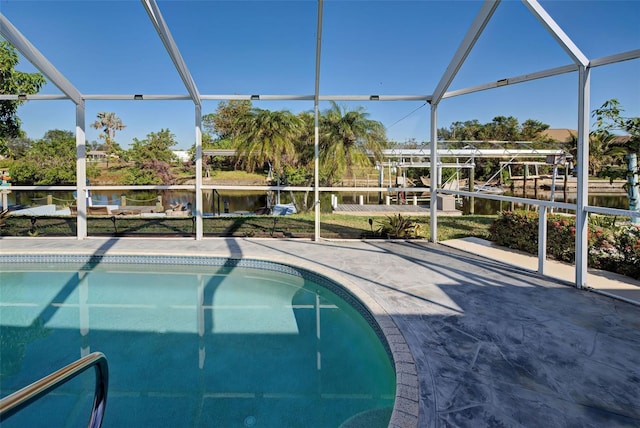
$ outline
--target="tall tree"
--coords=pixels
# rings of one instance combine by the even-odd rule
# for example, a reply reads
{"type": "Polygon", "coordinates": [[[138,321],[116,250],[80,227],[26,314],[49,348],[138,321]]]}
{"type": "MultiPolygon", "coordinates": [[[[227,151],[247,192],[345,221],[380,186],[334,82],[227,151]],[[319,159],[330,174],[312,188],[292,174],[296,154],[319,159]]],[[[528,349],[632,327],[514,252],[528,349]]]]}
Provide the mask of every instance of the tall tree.
{"type": "Polygon", "coordinates": [[[23,156],[29,149],[34,142],[26,136],[21,137],[14,137],[8,138],[6,142],[4,156],[9,157],[7,158],[17,159],[23,156]]]}
{"type": "MultiPolygon", "coordinates": [[[[16,65],[19,63],[19,58],[15,48],[5,41],[0,41],[0,94],[9,94],[13,95],[28,94],[36,94],[46,82],[44,76],[39,73],[27,73],[15,70],[16,65]]],[[[24,137],[23,133],[20,128],[21,122],[17,114],[18,107],[25,101],[19,100],[0,100],[0,155],[7,155],[8,145],[8,139],[13,138],[24,137]]]]}
{"type": "Polygon", "coordinates": [[[33,143],[22,158],[16,160],[10,168],[10,173],[14,183],[25,185],[59,185],[74,184],[76,179],[76,159],[75,136],[71,131],[55,130],[49,130],[43,138],[33,143]]]}
{"type": "Polygon", "coordinates": [[[487,124],[489,132],[488,139],[492,139],[502,141],[516,141],[520,139],[519,124],[517,119],[512,116],[507,117],[503,116],[495,116],[491,123],[487,124]]]}
{"type": "Polygon", "coordinates": [[[542,140],[541,133],[546,130],[549,129],[549,125],[536,120],[530,119],[526,119],[522,124],[521,128],[520,135],[523,140],[530,141],[538,141],[542,140]]]}
{"type": "MultiPolygon", "coordinates": [[[[633,211],[640,211],[640,192],[638,179],[639,173],[639,169],[637,157],[640,150],[640,117],[626,117],[622,115],[624,111],[621,107],[618,99],[610,99],[604,103],[599,109],[594,110],[593,115],[596,119],[596,129],[594,132],[595,136],[605,139],[610,139],[617,132],[623,132],[627,134],[626,138],[621,138],[618,144],[613,144],[613,148],[609,150],[609,154],[616,156],[623,155],[627,165],[626,171],[621,171],[611,170],[608,175],[611,179],[626,176],[627,182],[625,186],[626,188],[629,200],[629,209],[633,211]]],[[[640,216],[631,218],[635,224],[640,223],[640,216]]]]}
{"type": "Polygon", "coordinates": [[[115,137],[116,131],[123,130],[126,126],[116,114],[112,112],[99,112],[97,115],[97,120],[90,125],[96,129],[100,129],[104,132],[100,136],[104,141],[104,145],[107,157],[107,168],[108,166],[109,158],[113,155],[118,156],[121,154],[122,150],[120,146],[115,142],[115,137]]]}
{"type": "Polygon", "coordinates": [[[153,132],[148,134],[146,139],[142,140],[134,139],[131,148],[127,151],[126,155],[129,160],[134,162],[134,166],[129,169],[125,178],[126,184],[172,184],[175,179],[170,169],[170,165],[177,159],[171,148],[176,145],[175,135],[171,133],[169,129],[162,129],[156,133],[153,132]]]}
{"type": "Polygon", "coordinates": [[[247,100],[230,100],[220,102],[215,112],[204,115],[202,119],[203,127],[205,131],[219,140],[232,139],[239,133],[238,125],[246,116],[250,114],[252,107],[251,101],[247,100]]]}
{"type": "Polygon", "coordinates": [[[329,185],[346,173],[351,173],[353,168],[371,165],[373,160],[382,160],[382,151],[385,147],[387,142],[385,129],[382,123],[370,119],[362,106],[352,110],[340,106],[333,101],[330,108],[324,111],[320,119],[320,160],[323,172],[329,185]]]}
{"type": "Polygon", "coordinates": [[[268,163],[276,174],[283,176],[284,166],[295,164],[297,160],[296,142],[304,130],[304,123],[301,118],[286,110],[274,111],[255,108],[238,123],[238,133],[235,139],[237,141],[236,148],[239,161],[244,165],[245,169],[252,172],[268,163]]]}

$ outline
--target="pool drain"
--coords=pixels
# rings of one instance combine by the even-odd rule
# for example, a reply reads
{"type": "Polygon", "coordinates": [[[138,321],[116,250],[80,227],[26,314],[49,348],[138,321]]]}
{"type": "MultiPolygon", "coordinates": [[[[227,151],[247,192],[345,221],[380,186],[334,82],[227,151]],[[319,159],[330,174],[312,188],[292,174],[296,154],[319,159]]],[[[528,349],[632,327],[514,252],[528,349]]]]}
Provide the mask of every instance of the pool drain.
{"type": "Polygon", "coordinates": [[[253,416],[247,416],[244,420],[244,425],[247,427],[252,427],[254,426],[256,422],[256,418],[253,416]]]}

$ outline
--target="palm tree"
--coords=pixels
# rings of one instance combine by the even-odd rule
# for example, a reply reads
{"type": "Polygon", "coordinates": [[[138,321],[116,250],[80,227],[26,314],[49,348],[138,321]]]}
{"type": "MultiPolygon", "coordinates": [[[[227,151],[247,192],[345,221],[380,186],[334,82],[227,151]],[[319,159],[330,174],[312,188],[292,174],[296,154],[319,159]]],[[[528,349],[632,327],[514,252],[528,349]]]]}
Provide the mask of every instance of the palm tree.
{"type": "Polygon", "coordinates": [[[98,120],[91,124],[94,129],[103,129],[103,134],[99,135],[105,140],[105,149],[107,157],[107,168],[110,155],[117,154],[121,150],[119,146],[114,140],[116,131],[123,130],[126,126],[123,124],[121,119],[112,112],[99,112],[97,115],[98,120]]]}
{"type": "Polygon", "coordinates": [[[378,160],[382,160],[382,151],[386,143],[386,134],[384,126],[378,121],[370,120],[363,107],[359,107],[354,110],[350,110],[345,107],[341,107],[333,101],[330,108],[324,112],[320,118],[320,162],[328,185],[330,185],[346,173],[351,174],[354,167],[368,166],[372,164],[371,158],[378,160]]]}
{"type": "Polygon", "coordinates": [[[589,136],[589,173],[591,176],[595,176],[599,175],[605,166],[613,163],[615,159],[616,149],[615,144],[616,140],[616,136],[612,134],[607,134],[592,132],[589,136]]]}
{"type": "Polygon", "coordinates": [[[304,123],[301,118],[286,110],[274,111],[254,108],[237,123],[238,131],[235,138],[238,160],[243,163],[246,170],[252,172],[268,163],[276,174],[282,176],[285,166],[294,164],[297,160],[296,141],[304,130],[304,123]]]}

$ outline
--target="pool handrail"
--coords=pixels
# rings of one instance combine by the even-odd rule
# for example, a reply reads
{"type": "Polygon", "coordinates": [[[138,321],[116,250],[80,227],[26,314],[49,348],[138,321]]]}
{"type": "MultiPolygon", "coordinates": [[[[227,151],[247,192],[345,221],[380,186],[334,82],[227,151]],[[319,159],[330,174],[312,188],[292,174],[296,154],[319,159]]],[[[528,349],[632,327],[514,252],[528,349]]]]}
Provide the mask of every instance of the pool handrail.
{"type": "Polygon", "coordinates": [[[88,427],[93,428],[101,427],[106,405],[108,386],[108,364],[105,355],[100,352],[93,352],[27,386],[0,400],[0,422],[3,421],[88,369],[95,366],[96,382],[92,409],[88,427]]]}

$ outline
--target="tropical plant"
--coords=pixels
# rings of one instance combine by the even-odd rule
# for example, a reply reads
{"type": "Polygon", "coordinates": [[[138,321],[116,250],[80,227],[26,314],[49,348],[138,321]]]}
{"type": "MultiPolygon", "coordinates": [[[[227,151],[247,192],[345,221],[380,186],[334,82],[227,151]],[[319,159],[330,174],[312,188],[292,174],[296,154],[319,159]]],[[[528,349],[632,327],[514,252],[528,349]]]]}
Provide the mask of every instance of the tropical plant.
{"type": "MultiPolygon", "coordinates": [[[[606,135],[617,132],[624,132],[630,137],[620,144],[619,148],[624,150],[624,154],[640,152],[640,117],[626,117],[622,116],[623,110],[620,105],[620,102],[616,99],[610,99],[604,103],[599,109],[594,110],[592,115],[596,118],[596,129],[595,133],[606,135]]],[[[618,154],[623,152],[621,150],[617,150],[618,154]]]]}
{"type": "MultiPolygon", "coordinates": [[[[0,41],[0,94],[7,95],[36,94],[46,82],[44,76],[40,73],[27,73],[15,70],[16,65],[19,63],[19,57],[14,47],[5,41],[0,41]]],[[[8,139],[24,136],[20,126],[21,122],[17,115],[18,107],[25,101],[21,100],[0,100],[0,155],[8,155],[8,139]]]]}
{"type": "Polygon", "coordinates": [[[589,176],[611,176],[605,172],[608,171],[613,167],[620,167],[619,162],[616,166],[615,155],[614,156],[615,150],[616,135],[610,134],[592,132],[589,137],[589,176]]]}
{"type": "Polygon", "coordinates": [[[116,131],[122,130],[127,126],[123,124],[121,119],[113,112],[99,112],[97,115],[97,120],[90,125],[96,129],[102,129],[103,133],[99,135],[104,141],[104,145],[107,157],[107,167],[111,156],[119,157],[122,151],[119,145],[115,141],[115,137],[116,131]]]}
{"type": "MultiPolygon", "coordinates": [[[[596,119],[596,130],[594,134],[605,139],[615,138],[614,132],[624,132],[628,135],[617,140],[617,137],[608,154],[612,156],[623,156],[627,164],[626,171],[619,168],[610,168],[606,173],[610,179],[625,177],[628,181],[625,185],[629,200],[629,210],[639,211],[640,207],[640,195],[638,178],[640,168],[637,161],[637,157],[640,150],[640,117],[626,117],[622,116],[623,111],[617,99],[609,99],[598,109],[594,110],[593,115],[596,119]]],[[[636,223],[640,222],[640,217],[633,217],[632,222],[636,223]]]]}
{"type": "Polygon", "coordinates": [[[417,238],[421,237],[420,234],[421,228],[420,224],[398,213],[397,215],[387,216],[385,219],[378,222],[378,227],[375,234],[389,238],[397,238],[401,239],[406,238],[417,238]]]}
{"type": "Polygon", "coordinates": [[[326,185],[330,185],[346,174],[351,174],[354,167],[372,166],[372,161],[380,161],[382,157],[382,151],[385,147],[387,142],[385,129],[382,123],[370,119],[362,106],[352,110],[339,106],[336,102],[331,102],[331,107],[324,112],[320,118],[319,128],[320,136],[320,158],[321,168],[326,178],[326,185]]]}
{"type": "Polygon", "coordinates": [[[238,132],[235,137],[238,162],[242,164],[247,171],[252,172],[268,163],[275,174],[283,176],[284,166],[295,164],[298,156],[295,143],[303,131],[304,123],[299,117],[286,110],[274,111],[255,108],[238,122],[238,132]]]}

